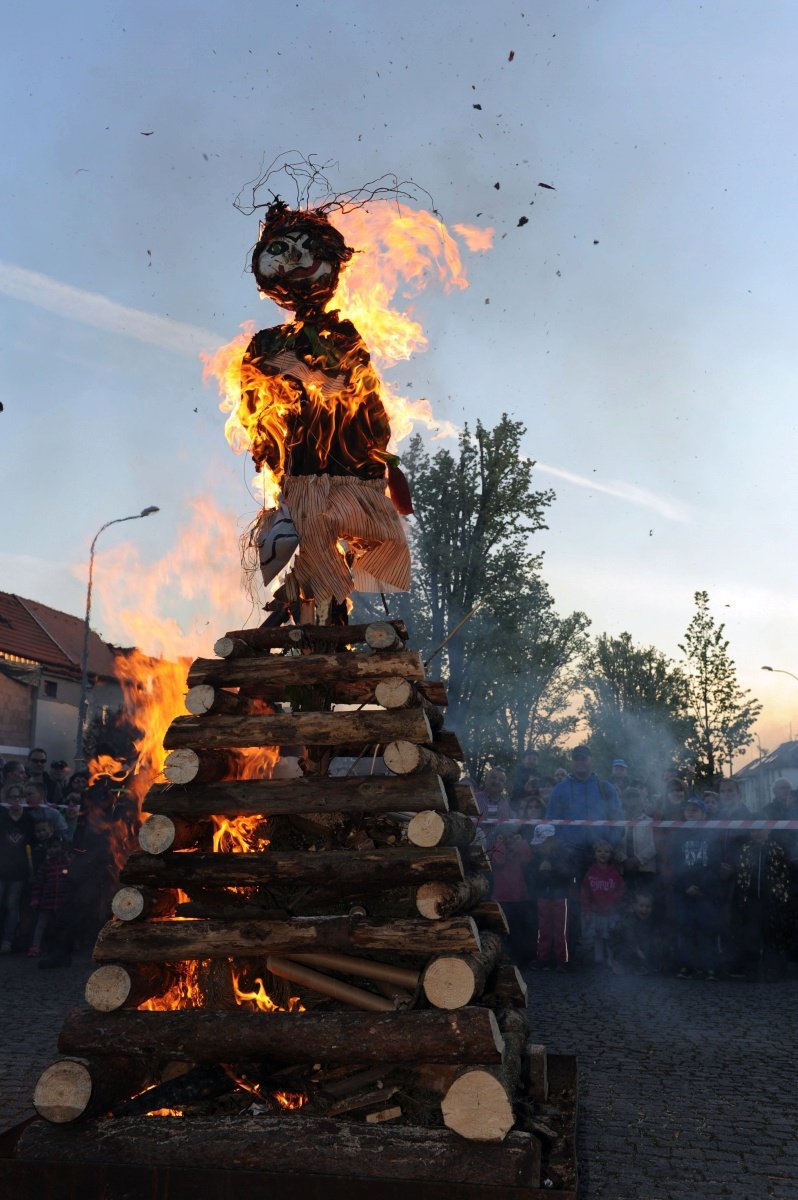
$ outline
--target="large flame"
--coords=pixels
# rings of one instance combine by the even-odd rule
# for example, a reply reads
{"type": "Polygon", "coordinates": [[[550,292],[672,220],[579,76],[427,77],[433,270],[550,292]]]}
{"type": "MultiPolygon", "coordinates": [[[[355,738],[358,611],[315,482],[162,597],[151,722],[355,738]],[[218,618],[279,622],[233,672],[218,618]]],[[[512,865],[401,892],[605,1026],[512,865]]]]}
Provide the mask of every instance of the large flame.
{"type": "Polygon", "coordinates": [[[234,969],[232,973],[233,990],[237,1004],[253,1012],[257,1011],[264,1012],[304,1012],[305,1010],[298,997],[293,996],[289,998],[287,1007],[283,1007],[276,1003],[268,994],[262,979],[258,977],[253,980],[253,986],[246,987],[242,986],[242,973],[234,969]]]}

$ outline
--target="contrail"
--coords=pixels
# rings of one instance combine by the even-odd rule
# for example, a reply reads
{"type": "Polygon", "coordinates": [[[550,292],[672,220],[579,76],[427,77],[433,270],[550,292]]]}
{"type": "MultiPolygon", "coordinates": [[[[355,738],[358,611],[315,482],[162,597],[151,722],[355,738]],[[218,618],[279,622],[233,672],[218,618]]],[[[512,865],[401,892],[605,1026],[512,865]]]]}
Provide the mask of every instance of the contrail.
{"type": "Polygon", "coordinates": [[[535,465],[540,472],[563,480],[576,486],[609,495],[621,500],[650,509],[666,519],[678,522],[688,522],[690,515],[688,505],[669,499],[649,490],[622,481],[612,480],[601,482],[594,477],[589,478],[559,467],[551,466],[536,460],[535,465]]]}
{"type": "Polygon", "coordinates": [[[44,275],[0,261],[0,293],[96,328],[120,334],[148,344],[195,357],[200,351],[212,349],[223,340],[219,335],[195,326],[119,304],[102,295],[77,288],[44,275]]]}

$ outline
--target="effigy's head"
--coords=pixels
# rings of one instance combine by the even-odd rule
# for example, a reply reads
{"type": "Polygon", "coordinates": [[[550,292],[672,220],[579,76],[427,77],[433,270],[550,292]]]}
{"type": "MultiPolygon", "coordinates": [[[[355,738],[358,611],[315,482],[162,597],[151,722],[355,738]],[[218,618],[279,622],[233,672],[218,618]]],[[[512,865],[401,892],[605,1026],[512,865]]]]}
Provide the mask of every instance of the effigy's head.
{"type": "Polygon", "coordinates": [[[295,311],[322,310],[335,293],[341,268],[355,252],[346,245],[343,237],[322,212],[313,210],[293,210],[277,198],[268,208],[252,256],[252,269],[259,290],[282,306],[295,311]]]}

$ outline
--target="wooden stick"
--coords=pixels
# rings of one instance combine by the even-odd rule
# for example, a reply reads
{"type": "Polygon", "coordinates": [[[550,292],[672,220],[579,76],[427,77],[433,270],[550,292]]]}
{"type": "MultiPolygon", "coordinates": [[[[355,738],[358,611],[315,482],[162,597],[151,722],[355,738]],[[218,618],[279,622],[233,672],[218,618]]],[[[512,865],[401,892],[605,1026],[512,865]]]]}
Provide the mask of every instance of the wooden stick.
{"type": "Polygon", "coordinates": [[[400,776],[332,778],[317,776],[305,776],[294,779],[249,780],[189,785],[185,790],[157,785],[148,793],[144,803],[145,811],[169,816],[174,821],[179,818],[255,815],[267,816],[330,812],[375,814],[394,811],[413,812],[425,809],[447,812],[449,803],[440,777],[432,772],[409,779],[400,776]]]}
{"type": "Polygon", "coordinates": [[[152,997],[162,995],[170,989],[175,977],[167,965],[152,963],[137,963],[126,967],[116,964],[109,964],[98,967],[88,978],[85,988],[85,1000],[93,1008],[102,1012],[114,1011],[123,1007],[135,1008],[152,997]]]}
{"type": "Polygon", "coordinates": [[[120,876],[124,884],[190,889],[191,885],[218,886],[279,885],[314,886],[342,896],[354,890],[371,891],[397,886],[417,884],[433,880],[455,881],[463,878],[464,870],[459,851],[455,848],[388,847],[384,849],[319,851],[270,851],[266,854],[208,854],[200,853],[178,854],[155,857],[141,853],[131,854],[120,876]]]}
{"type": "Polygon", "coordinates": [[[358,1009],[374,1012],[393,1011],[394,1007],[390,1000],[346,983],[317,971],[299,962],[274,956],[268,956],[266,962],[267,970],[278,977],[299,985],[308,987],[320,994],[350,1005],[358,1009]]]}
{"type": "Polygon", "coordinates": [[[365,680],[374,682],[397,675],[423,681],[424,673],[419,653],[400,650],[394,652],[370,653],[309,654],[296,657],[277,655],[220,660],[198,659],[189,667],[188,682],[190,686],[202,683],[230,687],[236,686],[249,687],[261,685],[316,686],[361,682],[365,680]]]}
{"type": "Polygon", "coordinates": [[[170,917],[176,912],[177,898],[175,891],[160,890],[154,891],[147,887],[124,886],[115,893],[111,905],[113,915],[123,922],[135,921],[141,918],[170,917]]]}
{"type": "MultiPolygon", "coordinates": [[[[151,1073],[140,1061],[120,1057],[112,1047],[112,1056],[92,1062],[70,1059],[57,1060],[40,1075],[34,1091],[33,1103],[39,1115],[49,1122],[57,1124],[70,1123],[84,1116],[99,1115],[107,1111],[115,1101],[142,1089],[150,1082],[151,1073]]],[[[86,1018],[94,1019],[95,1013],[85,1013],[86,1018]]]]}
{"type": "Polygon", "coordinates": [[[206,683],[202,683],[191,687],[185,697],[185,706],[188,712],[193,715],[201,715],[209,713],[225,713],[229,714],[245,712],[249,710],[250,706],[248,699],[233,692],[218,688],[206,683]]]}
{"type": "Polygon", "coordinates": [[[404,643],[404,639],[400,637],[394,625],[389,622],[376,622],[368,625],[365,630],[364,639],[367,645],[373,650],[383,652],[401,649],[404,643]]]}
{"type": "Polygon", "coordinates": [[[490,878],[486,875],[469,875],[462,881],[452,884],[448,884],[437,881],[421,885],[417,890],[415,899],[417,909],[421,915],[430,920],[437,920],[474,908],[487,898],[490,892],[490,878]]]}
{"type": "MultiPolygon", "coordinates": [[[[267,650],[277,648],[289,648],[293,646],[336,643],[342,646],[364,643],[370,623],[341,626],[289,626],[229,631],[226,635],[230,639],[244,641],[252,650],[267,650]]],[[[408,634],[404,622],[398,620],[389,622],[403,641],[407,641],[408,634]]]]}
{"type": "Polygon", "coordinates": [[[458,763],[422,745],[417,744],[410,740],[395,740],[386,746],[383,755],[384,761],[389,770],[399,775],[413,775],[432,770],[447,781],[455,782],[460,779],[461,770],[458,763]]]}
{"type": "Polygon", "coordinates": [[[281,921],[247,920],[238,922],[215,920],[161,921],[154,925],[132,922],[107,924],[100,933],[93,953],[97,962],[176,962],[194,959],[262,956],[269,953],[288,956],[295,952],[331,951],[349,953],[379,953],[427,956],[435,953],[466,952],[479,948],[480,943],[475,924],[467,917],[455,917],[448,921],[430,922],[419,919],[390,919],[326,916],[322,917],[299,917],[281,921]]]}
{"type": "Polygon", "coordinates": [[[443,728],[444,713],[428,700],[423,691],[412,681],[401,677],[392,677],[377,683],[374,694],[376,703],[389,710],[419,707],[425,712],[431,728],[436,732],[443,728]]]}
{"type": "Polygon", "coordinates": [[[163,772],[167,780],[172,784],[205,783],[216,782],[224,777],[230,768],[230,760],[223,751],[211,750],[198,751],[187,748],[173,751],[166,756],[163,772]]]}
{"type": "Polygon", "coordinates": [[[159,814],[153,814],[144,821],[138,832],[138,841],[142,850],[151,855],[158,855],[166,852],[198,847],[204,840],[210,847],[211,837],[211,828],[209,822],[175,819],[159,814]]]}
{"type": "Polygon", "coordinates": [[[418,814],[412,818],[407,827],[407,836],[411,844],[422,847],[445,846],[454,846],[460,849],[466,849],[474,842],[476,835],[476,828],[472,820],[459,813],[451,813],[442,814],[432,809],[418,814]]]}
{"type": "Polygon", "coordinates": [[[478,1007],[447,1014],[430,1010],[396,1013],[388,1003],[391,1012],[329,1011],[254,1013],[190,1009],[161,1012],[126,1010],[105,1014],[74,1009],[66,1016],[58,1042],[61,1053],[103,1057],[112,1054],[129,1054],[141,1060],[146,1056],[200,1062],[244,1062],[263,1059],[289,1063],[372,1064],[432,1062],[501,1064],[504,1042],[493,1012],[478,1007]]]}
{"type": "Polygon", "coordinates": [[[438,1008],[451,1010],[465,1007],[482,994],[487,978],[495,967],[502,953],[501,939],[494,934],[484,933],[481,937],[481,950],[475,953],[459,956],[442,956],[433,960],[426,968],[422,982],[424,993],[431,1004],[438,1008]]]}
{"type": "Polygon", "coordinates": [[[310,953],[295,953],[290,956],[292,961],[379,982],[383,982],[411,989],[417,988],[420,978],[420,972],[409,968],[401,967],[373,960],[326,952],[314,952],[310,953]]]}
{"type": "Polygon", "coordinates": [[[328,713],[310,711],[287,714],[230,716],[177,717],[166,731],[163,744],[165,748],[219,749],[233,747],[270,746],[294,744],[336,746],[352,743],[384,743],[398,736],[409,743],[431,741],[432,734],[425,716],[420,710],[387,711],[365,710],[328,713]]]}

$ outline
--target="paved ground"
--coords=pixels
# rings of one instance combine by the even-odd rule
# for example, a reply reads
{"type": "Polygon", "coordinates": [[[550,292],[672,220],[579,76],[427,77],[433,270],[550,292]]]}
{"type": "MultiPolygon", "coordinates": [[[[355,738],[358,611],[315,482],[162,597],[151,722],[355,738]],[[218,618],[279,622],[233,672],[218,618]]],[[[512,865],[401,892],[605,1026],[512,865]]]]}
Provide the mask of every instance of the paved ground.
{"type": "MultiPolygon", "coordinates": [[[[798,1200],[798,1076],[795,1069],[795,1037],[798,1030],[798,981],[769,985],[645,979],[626,980],[586,973],[565,977],[546,973],[530,977],[530,1009],[535,1037],[554,1051],[579,1055],[581,1095],[579,1146],[582,1200],[798,1200]]],[[[0,991],[3,1019],[0,1023],[0,1131],[31,1114],[30,1099],[37,1077],[56,1055],[56,1040],[64,1012],[82,1001],[83,986],[90,969],[88,958],[80,958],[67,970],[39,971],[35,961],[12,956],[0,958],[0,991]]]]}

